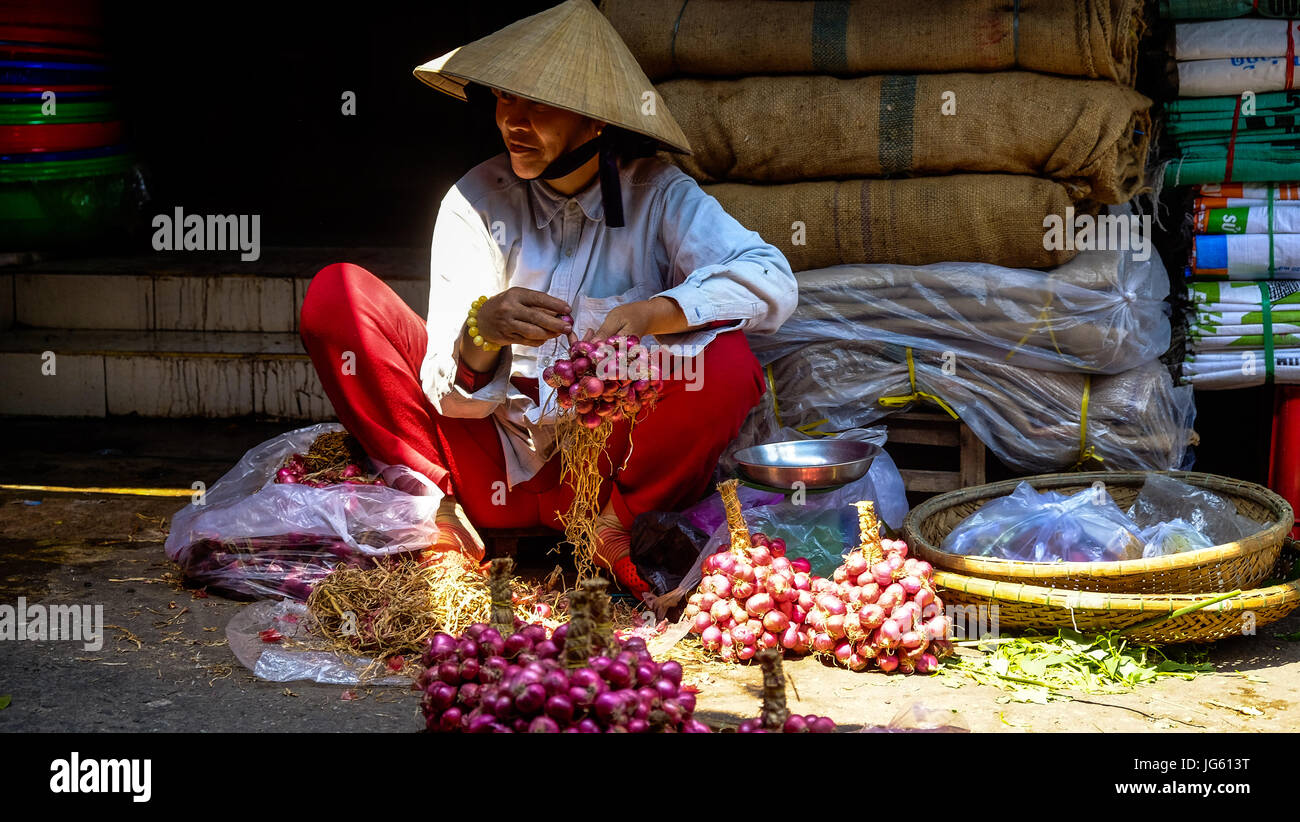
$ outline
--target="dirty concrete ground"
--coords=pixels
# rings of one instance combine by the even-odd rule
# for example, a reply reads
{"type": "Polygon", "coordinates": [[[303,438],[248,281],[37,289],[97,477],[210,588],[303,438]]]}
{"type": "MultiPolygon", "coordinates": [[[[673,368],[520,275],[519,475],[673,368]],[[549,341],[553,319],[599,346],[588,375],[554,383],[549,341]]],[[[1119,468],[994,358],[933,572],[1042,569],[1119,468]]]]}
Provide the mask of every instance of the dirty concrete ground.
{"type": "MultiPolygon", "coordinates": [[[[237,662],[225,641],[224,626],[244,604],[185,587],[161,548],[170,516],[188,500],[180,498],[0,490],[0,605],[26,602],[103,605],[105,627],[103,648],[92,652],[75,642],[0,641],[0,702],[11,700],[0,712],[0,731],[416,731],[421,725],[416,694],[398,687],[358,688],[355,699],[344,699],[344,686],[259,681],[237,662]]],[[[1089,695],[1044,705],[1010,702],[1005,691],[947,673],[931,678],[852,674],[807,659],[788,663],[790,708],[796,712],[826,714],[845,724],[885,724],[914,702],[951,715],[975,732],[1126,731],[1130,732],[1300,731],[1300,643],[1280,638],[1300,630],[1300,611],[1252,636],[1221,641],[1208,652],[1217,672],[1186,681],[1169,679],[1119,695],[1089,695]]],[[[210,485],[250,447],[290,426],[266,422],[111,420],[74,421],[8,420],[0,424],[0,484],[188,488],[198,479],[210,485]]],[[[708,723],[734,723],[757,712],[760,675],[756,668],[710,666],[693,674],[702,687],[697,712],[708,723]]]]}

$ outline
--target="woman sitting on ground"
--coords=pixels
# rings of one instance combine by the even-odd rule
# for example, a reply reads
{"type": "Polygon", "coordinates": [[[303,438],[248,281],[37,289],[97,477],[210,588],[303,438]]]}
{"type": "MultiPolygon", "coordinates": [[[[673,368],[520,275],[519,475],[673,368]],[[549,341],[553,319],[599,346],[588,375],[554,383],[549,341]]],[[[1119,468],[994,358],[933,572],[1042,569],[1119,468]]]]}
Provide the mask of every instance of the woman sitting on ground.
{"type": "Polygon", "coordinates": [[[574,496],[568,482],[561,482],[554,430],[554,394],[536,378],[578,336],[637,335],[669,364],[657,406],[637,423],[631,456],[626,421],[617,423],[603,459],[597,558],[624,588],[640,596],[649,590],[628,557],[631,522],[640,512],[678,510],[706,494],[718,459],[764,391],[763,375],[742,333],[772,332],[794,311],[796,282],[782,253],[742,226],[683,172],[650,154],[658,147],[689,152],[687,141],[620,38],[589,0],[571,0],[415,69],[420,80],[460,98],[471,81],[496,94],[496,119],[506,151],[471,170],[448,192],[441,205],[432,240],[428,319],[417,316],[381,281],[355,264],[333,264],[315,275],[302,308],[301,335],[340,421],[378,462],[409,465],[445,495],[438,517],[438,546],[483,558],[479,529],[554,528],[574,496]]]}

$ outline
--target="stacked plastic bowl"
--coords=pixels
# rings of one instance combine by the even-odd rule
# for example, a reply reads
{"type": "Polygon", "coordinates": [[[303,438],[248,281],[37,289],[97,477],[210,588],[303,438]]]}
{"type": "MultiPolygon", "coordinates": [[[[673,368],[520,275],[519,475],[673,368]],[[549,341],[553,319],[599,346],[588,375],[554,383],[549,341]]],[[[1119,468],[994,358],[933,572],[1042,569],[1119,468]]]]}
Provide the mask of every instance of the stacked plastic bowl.
{"type": "Polygon", "coordinates": [[[144,186],[126,146],[104,49],[100,3],[86,0],[0,0],[0,251],[18,251],[91,241],[126,228],[144,198],[144,186]]]}

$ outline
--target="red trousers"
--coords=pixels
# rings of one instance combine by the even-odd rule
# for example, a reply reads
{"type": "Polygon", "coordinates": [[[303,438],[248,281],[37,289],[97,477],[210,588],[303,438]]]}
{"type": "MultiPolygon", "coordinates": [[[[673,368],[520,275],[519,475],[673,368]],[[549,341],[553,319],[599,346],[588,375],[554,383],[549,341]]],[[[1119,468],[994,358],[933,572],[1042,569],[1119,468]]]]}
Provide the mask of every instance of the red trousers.
{"type": "MultiPolygon", "coordinates": [[[[406,465],[422,473],[459,501],[475,527],[488,529],[544,526],[560,530],[557,512],[566,511],[573,497],[568,482],[561,482],[558,453],[530,480],[507,490],[505,460],[493,418],[453,418],[439,414],[423,391],[419,376],[427,345],[426,323],[380,280],[356,264],[328,265],[314,277],[306,294],[300,317],[300,335],[340,421],[375,460],[406,465]]],[[[762,372],[741,331],[720,333],[695,360],[696,390],[688,390],[684,379],[668,379],[655,408],[636,424],[630,458],[627,422],[615,425],[602,467],[601,505],[609,500],[625,526],[643,512],[679,510],[706,494],[718,459],[764,391],[762,372]]],[[[515,380],[516,388],[537,400],[536,380],[515,380]]],[[[472,387],[475,375],[461,371],[472,387]]]]}

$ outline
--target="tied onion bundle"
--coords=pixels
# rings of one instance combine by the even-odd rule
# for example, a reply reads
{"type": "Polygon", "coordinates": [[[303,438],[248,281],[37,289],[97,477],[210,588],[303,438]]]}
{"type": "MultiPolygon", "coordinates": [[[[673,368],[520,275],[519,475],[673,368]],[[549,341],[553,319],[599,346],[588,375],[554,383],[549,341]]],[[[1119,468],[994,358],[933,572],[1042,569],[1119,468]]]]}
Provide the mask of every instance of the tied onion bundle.
{"type": "Polygon", "coordinates": [[[653,408],[664,388],[659,368],[651,362],[650,351],[636,335],[618,335],[607,339],[577,341],[570,346],[568,358],[560,358],[542,371],[543,382],[556,389],[559,411],[557,435],[561,457],[562,476],[574,490],[574,498],[567,512],[560,516],[567,540],[573,545],[580,578],[593,576],[596,541],[595,521],[599,512],[599,495],[602,479],[599,461],[616,424],[627,421],[629,442],[637,421],[653,408]]]}
{"type": "Polygon", "coordinates": [[[879,538],[879,525],[872,502],[859,502],[858,506],[861,541],[859,548],[848,555],[829,580],[820,578],[814,582],[815,606],[808,615],[813,653],[855,671],[866,670],[873,662],[883,673],[895,672],[929,674],[937,670],[940,658],[952,652],[948,640],[950,625],[941,600],[936,596],[931,563],[909,557],[906,542],[879,538]]]}
{"type": "Polygon", "coordinates": [[[602,417],[616,423],[624,419],[634,422],[643,408],[652,407],[664,387],[659,367],[651,362],[650,352],[637,335],[619,335],[603,340],[577,341],[570,346],[570,358],[561,358],[543,370],[543,381],[557,389],[557,401],[561,411],[573,411],[585,428],[594,429],[600,426],[602,417]]]}
{"type": "MultiPolygon", "coordinates": [[[[603,578],[584,579],[570,597],[571,621],[548,634],[546,626],[515,619],[507,626],[504,606],[493,624],[474,623],[459,638],[443,631],[430,637],[423,660],[426,667],[413,687],[423,692],[422,707],[428,730],[436,732],[498,733],[709,732],[709,728],[693,718],[695,691],[682,685],[683,668],[677,661],[655,662],[641,637],[618,639],[612,627],[610,605],[603,578]]],[[[496,560],[493,570],[497,595],[504,600],[508,567],[496,560]]]]}
{"type": "Polygon", "coordinates": [[[703,566],[705,574],[698,591],[689,598],[684,614],[706,649],[715,652],[726,662],[751,660],[760,650],[781,647],[800,654],[808,651],[809,637],[803,623],[806,612],[801,603],[811,584],[810,563],[804,558],[787,559],[784,540],[770,539],[761,533],[754,533],[752,549],[745,554],[726,549],[705,559],[703,566]]]}
{"type": "Polygon", "coordinates": [[[731,545],[706,558],[702,566],[704,576],[697,592],[689,598],[684,614],[706,650],[717,653],[726,662],[751,660],[761,650],[781,647],[797,653],[808,652],[809,639],[804,623],[811,581],[810,562],[805,558],[787,559],[785,541],[779,538],[770,539],[763,533],[750,534],[744,522],[736,489],[737,481],[733,479],[719,484],[731,537],[731,545]]]}

